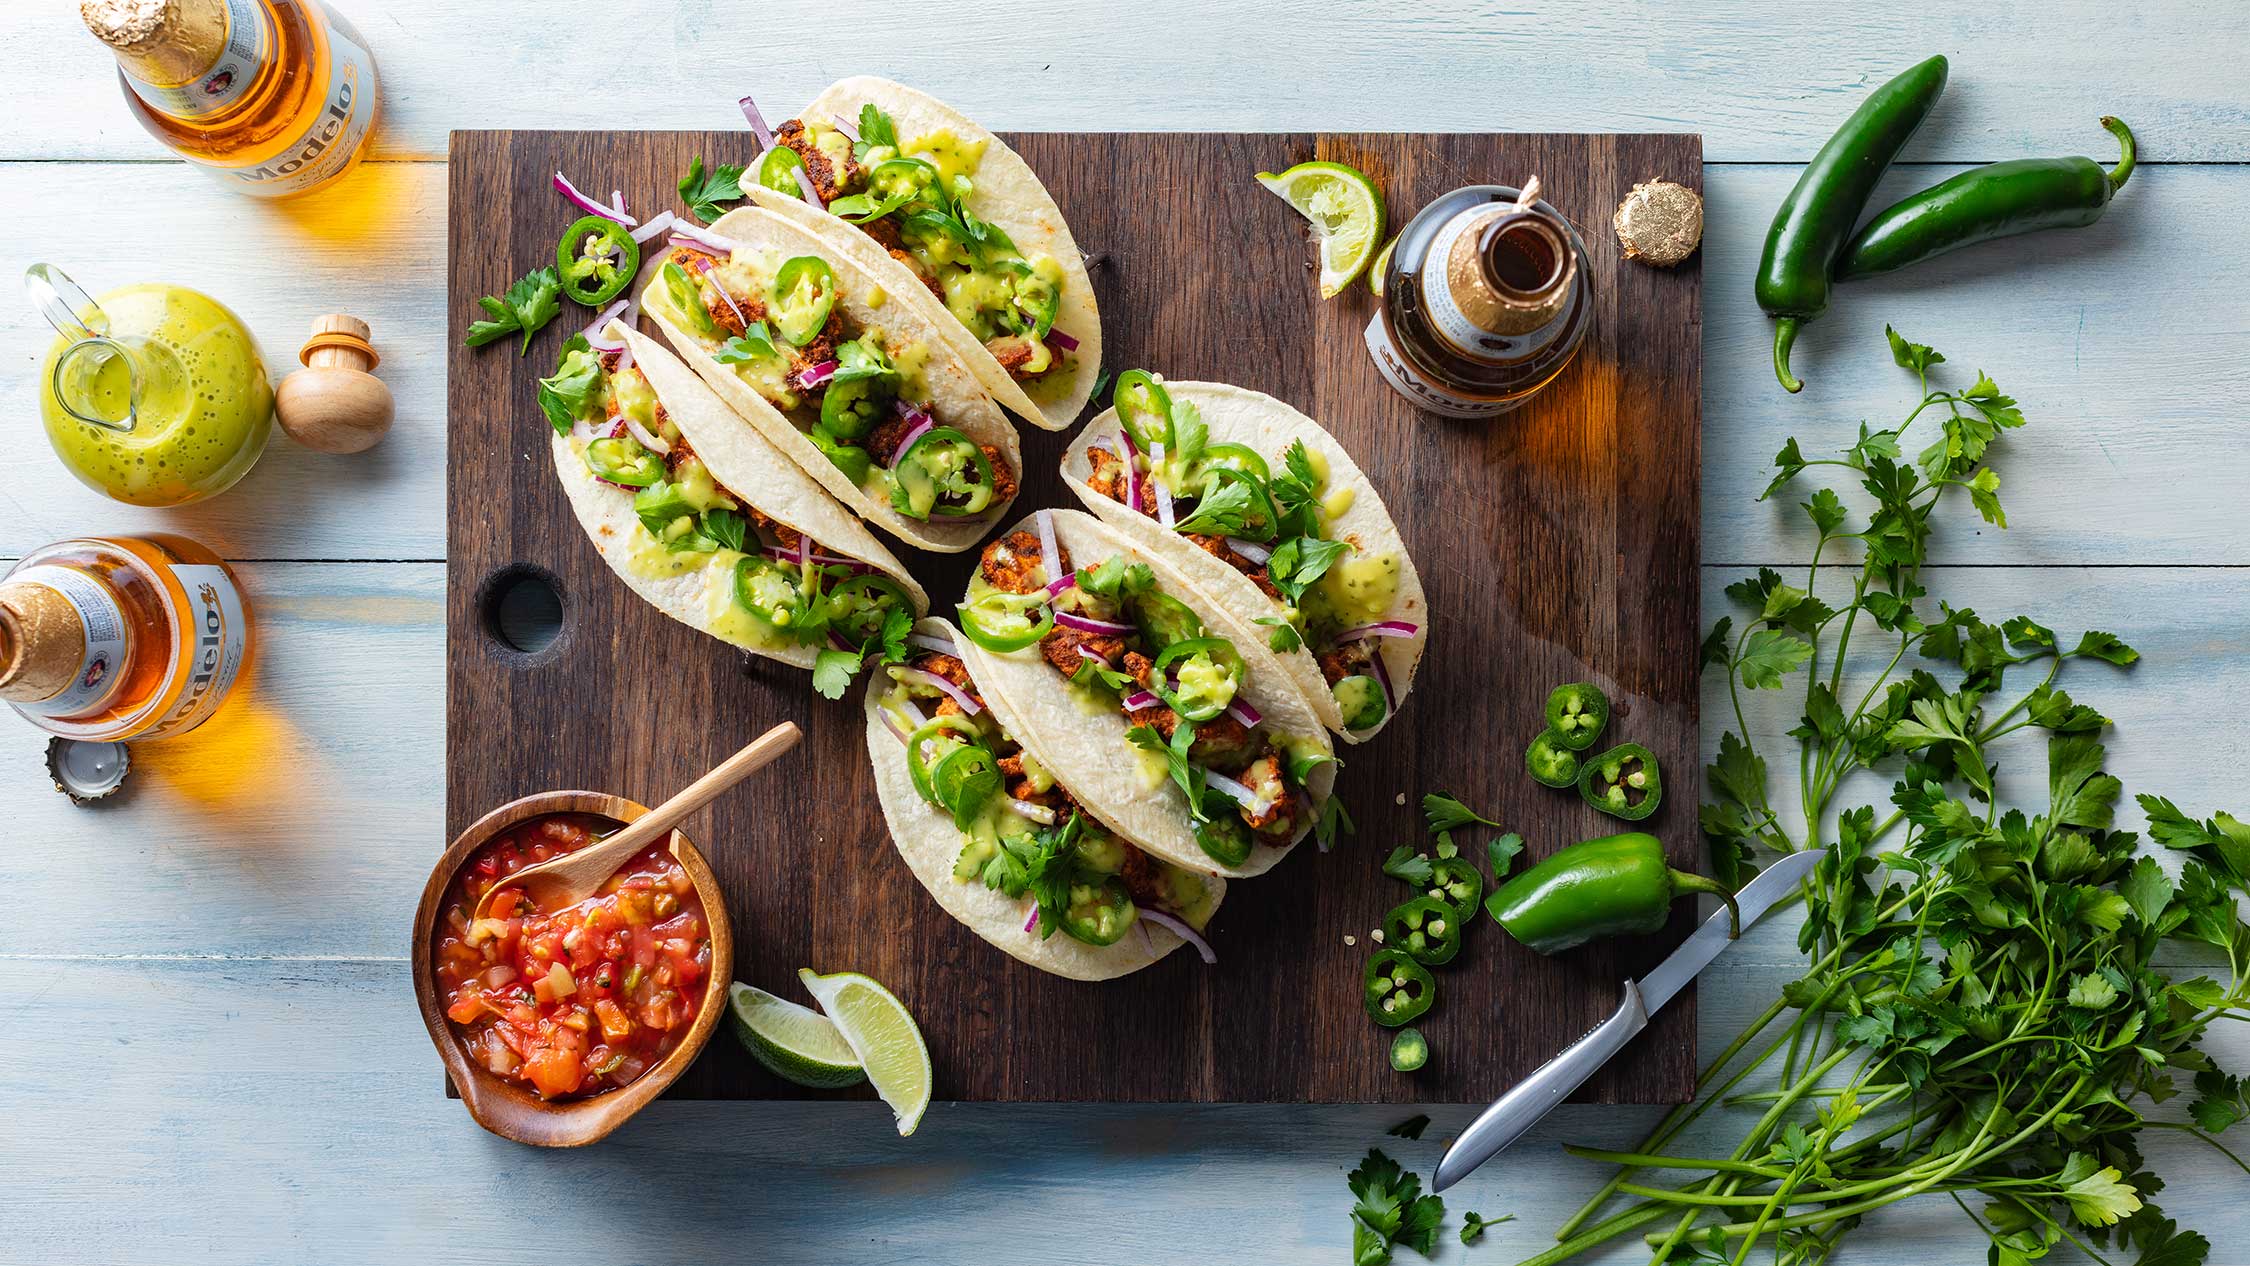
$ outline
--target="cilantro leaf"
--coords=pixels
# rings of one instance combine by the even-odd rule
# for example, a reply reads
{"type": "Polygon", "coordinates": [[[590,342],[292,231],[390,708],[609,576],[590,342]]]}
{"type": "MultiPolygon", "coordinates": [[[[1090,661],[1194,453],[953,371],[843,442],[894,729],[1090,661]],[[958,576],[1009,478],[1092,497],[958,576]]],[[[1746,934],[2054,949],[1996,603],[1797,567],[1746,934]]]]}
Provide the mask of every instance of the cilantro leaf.
{"type": "Polygon", "coordinates": [[[1426,1256],[1433,1251],[1444,1208],[1441,1197],[1421,1194],[1420,1180],[1377,1149],[1372,1149],[1346,1179],[1355,1201],[1352,1211],[1355,1266],[1374,1266],[1389,1261],[1393,1245],[1408,1247],[1426,1256]]]}
{"type": "Polygon", "coordinates": [[[1461,1244],[1470,1245],[1480,1239],[1487,1227],[1513,1221],[1515,1214],[1505,1214],[1488,1219],[1474,1211],[1465,1211],[1464,1216],[1464,1223],[1459,1233],[1461,1244]]]}
{"type": "Polygon", "coordinates": [[[2097,1167],[2094,1158],[2084,1153],[2072,1153],[2056,1181],[2061,1185],[2061,1197],[2068,1202],[2077,1221],[2087,1226],[2109,1226],[2143,1207],[2135,1189],[2114,1166],[2097,1167]]]}
{"type": "Polygon", "coordinates": [[[1200,497],[1193,513],[1175,524],[1177,532],[1224,536],[1246,535],[1246,517],[1255,509],[1250,486],[1244,482],[1226,481],[1206,486],[1205,494],[1200,497]]]}
{"type": "Polygon", "coordinates": [[[1118,554],[1110,557],[1092,568],[1080,568],[1077,572],[1077,587],[1088,594],[1108,599],[1121,600],[1151,589],[1156,584],[1153,572],[1146,563],[1129,562],[1126,555],[1118,554]]]}
{"type": "Polygon", "coordinates": [[[2133,665],[2139,658],[2139,653],[2113,634],[2099,631],[2087,631],[2071,654],[2077,656],[2090,656],[2121,667],[2133,665]]]}
{"type": "Polygon", "coordinates": [[[739,165],[718,164],[707,172],[702,157],[695,157],[687,174],[678,183],[679,196],[701,223],[709,224],[725,212],[719,204],[738,202],[745,196],[739,182],[745,168],[739,165]]]}
{"type": "Polygon", "coordinates": [[[606,411],[607,376],[583,333],[572,335],[562,348],[555,375],[538,380],[537,399],[545,416],[558,434],[569,434],[577,421],[592,421],[606,411]]]}
{"type": "Polygon", "coordinates": [[[742,335],[732,336],[719,348],[712,353],[713,359],[721,364],[733,366],[776,357],[777,351],[769,328],[763,320],[750,324],[742,335]]]}
{"type": "Polygon", "coordinates": [[[1812,645],[1794,633],[1773,629],[1759,629],[1751,634],[1733,665],[1747,689],[1774,688],[1780,686],[1782,676],[1802,666],[1813,654],[1812,645]]]}
{"type": "Polygon", "coordinates": [[[1431,1120],[1426,1114],[1418,1114],[1386,1129],[1387,1134],[1411,1140],[1420,1140],[1431,1120]]]}
{"type": "Polygon", "coordinates": [[[1342,834],[1356,834],[1356,825],[1348,813],[1339,797],[1331,793],[1322,803],[1314,826],[1313,835],[1320,850],[1326,852],[1342,834]]]}
{"type": "Polygon", "coordinates": [[[748,524],[744,516],[738,512],[721,508],[713,508],[702,513],[700,517],[700,529],[724,549],[743,552],[748,536],[748,524]]]}
{"type": "Polygon", "coordinates": [[[1418,853],[1411,845],[1398,845],[1381,865],[1383,873],[1418,889],[1426,889],[1434,880],[1433,864],[1431,859],[1418,853]]]}
{"type": "Polygon", "coordinates": [[[1321,539],[1310,536],[1292,536],[1280,542],[1272,551],[1267,564],[1269,578],[1294,607],[1301,605],[1305,591],[1327,573],[1333,563],[1353,547],[1347,542],[1321,539]]]}
{"type": "Polygon", "coordinates": [[[480,347],[519,331],[522,336],[519,356],[527,354],[530,338],[560,312],[561,284],[554,268],[550,266],[528,273],[510,286],[502,297],[482,296],[477,301],[489,318],[471,323],[465,341],[469,347],[480,347]]]}
{"type": "Polygon", "coordinates": [[[1211,820],[1204,806],[1205,770],[1187,761],[1187,754],[1192,746],[1195,727],[1184,720],[1179,722],[1169,744],[1152,725],[1137,725],[1128,730],[1127,739],[1134,745],[1164,756],[1171,779],[1183,792],[1195,821],[1204,822],[1211,820]]]}
{"type": "Polygon", "coordinates": [[[1256,618],[1254,622],[1270,628],[1268,639],[1269,648],[1277,654],[1288,654],[1301,648],[1303,644],[1302,637],[1296,627],[1285,617],[1267,616],[1256,618]]]}
{"type": "Polygon", "coordinates": [[[1483,816],[1448,793],[1425,793],[1422,802],[1427,828],[1433,834],[1451,830],[1474,823],[1498,829],[1500,824],[1483,816]]]}
{"type": "Polygon", "coordinates": [[[854,147],[855,159],[863,159],[871,148],[881,146],[897,150],[900,145],[895,123],[888,114],[869,101],[863,104],[858,117],[859,140],[854,147]]]}
{"type": "Polygon", "coordinates": [[[823,648],[818,654],[813,671],[813,684],[816,691],[823,698],[834,700],[842,698],[862,666],[862,655],[858,652],[823,648]]]}
{"type": "Polygon", "coordinates": [[[1944,362],[1946,358],[1927,345],[1915,344],[1903,338],[1890,326],[1886,324],[1885,331],[1896,364],[1925,376],[1930,366],[1944,362]]]}
{"type": "Polygon", "coordinates": [[[1494,838],[1487,843],[1487,859],[1496,885],[1503,880],[1516,857],[1520,854],[1524,846],[1524,840],[1518,833],[1509,832],[1494,838]]]}

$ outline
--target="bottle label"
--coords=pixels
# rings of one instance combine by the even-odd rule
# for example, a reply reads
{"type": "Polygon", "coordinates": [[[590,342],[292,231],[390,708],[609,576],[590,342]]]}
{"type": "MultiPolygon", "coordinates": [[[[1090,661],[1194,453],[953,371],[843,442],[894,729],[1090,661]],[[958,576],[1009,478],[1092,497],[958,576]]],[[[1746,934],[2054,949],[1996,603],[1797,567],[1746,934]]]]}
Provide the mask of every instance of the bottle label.
{"type": "Polygon", "coordinates": [[[1421,291],[1425,314],[1438,334],[1472,357],[1490,357],[1495,336],[1479,327],[1463,310],[1446,279],[1446,267],[1456,243],[1472,222],[1479,222],[1489,207],[1478,205],[1465,210],[1441,226],[1424,256],[1428,262],[1421,291]]]}
{"type": "Polygon", "coordinates": [[[151,85],[129,74],[124,77],[131,90],[154,111],[174,118],[193,120],[219,115],[234,107],[249,92],[276,54],[276,33],[255,0],[225,0],[226,37],[215,60],[204,71],[188,81],[172,85],[151,85]]]}
{"type": "Polygon", "coordinates": [[[324,109],[293,144],[257,165],[221,168],[219,173],[237,183],[237,191],[261,197],[281,197],[308,189],[336,175],[349,164],[367,138],[375,119],[377,82],[373,57],[346,24],[328,13],[329,76],[324,109]]]}
{"type": "Polygon", "coordinates": [[[7,578],[12,582],[36,583],[58,592],[75,610],[83,628],[84,644],[80,661],[71,681],[60,694],[41,702],[14,705],[30,715],[56,718],[71,717],[95,711],[112,695],[123,678],[127,647],[125,615],[108,589],[75,568],[49,564],[22,568],[7,578]]]}
{"type": "Polygon", "coordinates": [[[170,568],[187,595],[190,626],[183,634],[187,644],[180,657],[188,679],[166,715],[153,726],[133,737],[141,740],[183,733],[206,721],[222,705],[242,666],[248,649],[249,625],[241,596],[225,569],[220,566],[179,564],[170,568]]]}
{"type": "Polygon", "coordinates": [[[1391,339],[1378,310],[1371,318],[1365,330],[1365,340],[1370,354],[1386,381],[1421,409],[1444,416],[1460,418],[1490,418],[1517,408],[1523,400],[1473,400],[1465,399],[1430,381],[1408,361],[1391,339]]]}

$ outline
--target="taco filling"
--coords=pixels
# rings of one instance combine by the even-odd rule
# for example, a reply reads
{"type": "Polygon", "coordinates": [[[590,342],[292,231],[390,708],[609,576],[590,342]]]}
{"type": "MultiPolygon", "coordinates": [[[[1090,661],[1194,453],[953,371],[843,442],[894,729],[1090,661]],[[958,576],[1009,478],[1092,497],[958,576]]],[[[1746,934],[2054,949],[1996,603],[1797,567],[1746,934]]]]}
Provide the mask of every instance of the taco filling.
{"type": "Polygon", "coordinates": [[[977,443],[936,415],[920,371],[929,350],[925,344],[890,338],[881,327],[857,328],[836,300],[837,280],[827,260],[809,255],[783,258],[778,251],[736,250],[729,259],[675,244],[662,266],[663,291],[691,339],[782,413],[855,484],[888,502],[901,515],[916,520],[979,517],[1013,499],[1020,475],[995,445],[977,443]]]}
{"type": "Polygon", "coordinates": [[[803,533],[764,514],[746,498],[719,482],[669,415],[627,350],[598,350],[581,334],[566,343],[557,373],[538,384],[541,407],[595,480],[631,502],[638,525],[629,546],[629,566],[650,577],[682,576],[716,568],[720,580],[711,589],[710,630],[727,641],[756,648],[819,647],[813,682],[823,696],[837,699],[867,658],[896,662],[914,618],[913,602],[901,584],[868,563],[833,555],[803,533]]]}
{"type": "Polygon", "coordinates": [[[1087,483],[1098,494],[1131,508],[1241,572],[1282,608],[1278,615],[1258,620],[1271,628],[1269,644],[1279,654],[1305,647],[1315,657],[1350,731],[1381,724],[1396,705],[1389,674],[1378,651],[1380,637],[1414,637],[1419,626],[1390,617],[1399,597],[1402,560],[1396,552],[1373,554],[1354,540],[1330,538],[1329,523],[1349,508],[1354,491],[1329,488],[1327,461],[1298,440],[1273,458],[1237,442],[1212,442],[1198,408],[1188,400],[1174,401],[1155,377],[1138,370],[1120,374],[1113,397],[1121,428],[1109,447],[1099,442],[1086,452],[1092,468],[1087,483]]]}
{"type": "Polygon", "coordinates": [[[1321,741],[1274,733],[1242,693],[1246,667],[1230,640],[1212,634],[1192,608],[1162,590],[1149,567],[1119,554],[1075,571],[1066,550],[1055,542],[1041,512],[1042,531],[1016,530],[986,547],[960,612],[964,634],[989,651],[1007,653],[1033,646],[1088,711],[1122,710],[1133,724],[1127,736],[1140,752],[1144,779],[1153,787],[1169,776],[1186,798],[1197,843],[1216,863],[1241,866],[1257,841],[1284,846],[1308,827],[1329,828],[1304,783],[1314,768],[1332,759],[1321,741]]]}
{"type": "Polygon", "coordinates": [[[1202,929],[1214,908],[1213,891],[1199,876],[1151,856],[1117,837],[1081,809],[1067,790],[999,725],[958,657],[933,648],[938,640],[916,634],[910,660],[887,671],[892,683],[880,703],[885,724],[906,748],[907,768],[915,789],[931,808],[952,817],[962,843],[951,874],[956,883],[980,883],[1013,899],[1030,899],[1025,929],[1044,939],[1058,932],[1097,948],[1117,943],[1148,910],[1166,916],[1156,921],[1202,929]]]}
{"type": "Polygon", "coordinates": [[[891,116],[872,103],[862,105],[855,129],[840,120],[790,119],[774,130],[775,145],[757,165],[757,181],[786,195],[815,197],[828,211],[865,232],[912,273],[1018,382],[1067,381],[1072,375],[1053,371],[1073,365],[1077,341],[1053,326],[1066,279],[1062,268],[1050,255],[1023,253],[1002,229],[978,218],[968,206],[988,139],[963,137],[949,128],[902,139],[891,116]]]}

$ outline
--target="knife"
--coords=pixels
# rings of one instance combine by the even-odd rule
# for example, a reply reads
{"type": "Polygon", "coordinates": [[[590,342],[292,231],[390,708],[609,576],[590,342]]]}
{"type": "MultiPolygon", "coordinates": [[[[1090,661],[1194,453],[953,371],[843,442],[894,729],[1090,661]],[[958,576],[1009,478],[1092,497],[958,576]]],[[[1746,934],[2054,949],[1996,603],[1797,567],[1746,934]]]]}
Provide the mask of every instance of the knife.
{"type": "MultiPolygon", "coordinates": [[[[1650,1019],[1732,943],[1728,910],[1717,910],[1656,968],[1638,981],[1625,981],[1623,1001],[1612,1015],[1547,1062],[1486,1109],[1447,1150],[1437,1167],[1432,1190],[1445,1190],[1524,1135],[1646,1027],[1650,1019]]],[[[1736,894],[1741,928],[1746,931],[1807,878],[1827,854],[1812,849],[1780,857],[1736,894]]]]}

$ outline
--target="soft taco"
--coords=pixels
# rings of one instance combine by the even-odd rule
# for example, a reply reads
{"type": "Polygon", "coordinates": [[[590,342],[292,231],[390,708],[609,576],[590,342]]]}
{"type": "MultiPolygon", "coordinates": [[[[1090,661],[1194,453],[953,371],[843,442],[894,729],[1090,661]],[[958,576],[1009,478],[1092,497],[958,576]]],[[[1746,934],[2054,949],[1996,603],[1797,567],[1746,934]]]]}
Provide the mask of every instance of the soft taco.
{"type": "Polygon", "coordinates": [[[1087,506],[1172,566],[1236,621],[1252,623],[1325,725],[1355,744],[1379,732],[1404,702],[1426,643],[1428,612],[1416,568],[1378,491],[1343,447],[1312,419],[1271,396],[1225,384],[1163,381],[1139,370],[1119,375],[1112,408],[1095,418],[1064,454],[1063,477],[1087,506]]]}
{"type": "Polygon", "coordinates": [[[985,535],[1017,494],[1021,458],[1014,426],[947,343],[938,325],[913,306],[889,301],[885,288],[827,238],[769,213],[748,207],[723,218],[724,233],[678,226],[640,301],[689,365],[746,421],[862,518],[907,543],[939,552],[960,552],[985,535]]]}
{"type": "Polygon", "coordinates": [[[1052,431],[1069,426],[1092,396],[1102,366],[1100,317],[1083,256],[1051,195],[1023,159],[991,132],[926,94],[880,78],[861,76],[839,81],[769,134],[751,102],[743,103],[764,149],[742,187],[760,206],[836,237],[838,247],[942,328],[947,342],[1003,406],[1052,431]]]}
{"type": "Polygon", "coordinates": [[[839,698],[865,660],[903,656],[905,635],[929,603],[920,585],[864,525],[757,431],[747,428],[690,369],[652,340],[613,320],[600,330],[568,340],[556,375],[540,382],[540,402],[555,430],[551,445],[557,475],[582,526],[605,562],[635,593],[674,619],[763,656],[814,670],[814,687],[826,697],[839,698]]]}
{"type": "Polygon", "coordinates": [[[867,741],[880,800],[895,846],[920,882],[950,914],[1009,955],[1042,970],[1073,979],[1105,980],[1146,967],[1189,940],[1209,962],[1216,958],[1201,932],[1224,895],[1225,880],[1173,866],[1142,850],[1081,809],[1062,772],[1049,770],[1013,737],[1006,719],[971,677],[952,626],[927,618],[917,625],[905,660],[874,677],[866,694],[867,741]]]}
{"type": "Polygon", "coordinates": [[[1067,771],[1076,801],[1107,827],[1175,866],[1239,878],[1265,872],[1309,832],[1326,846],[1342,815],[1330,796],[1335,770],[1330,738],[1263,641],[1233,635],[1210,600],[1118,530],[1078,511],[1039,511],[986,547],[961,608],[961,658],[1011,732],[1047,769],[1067,771]]]}

